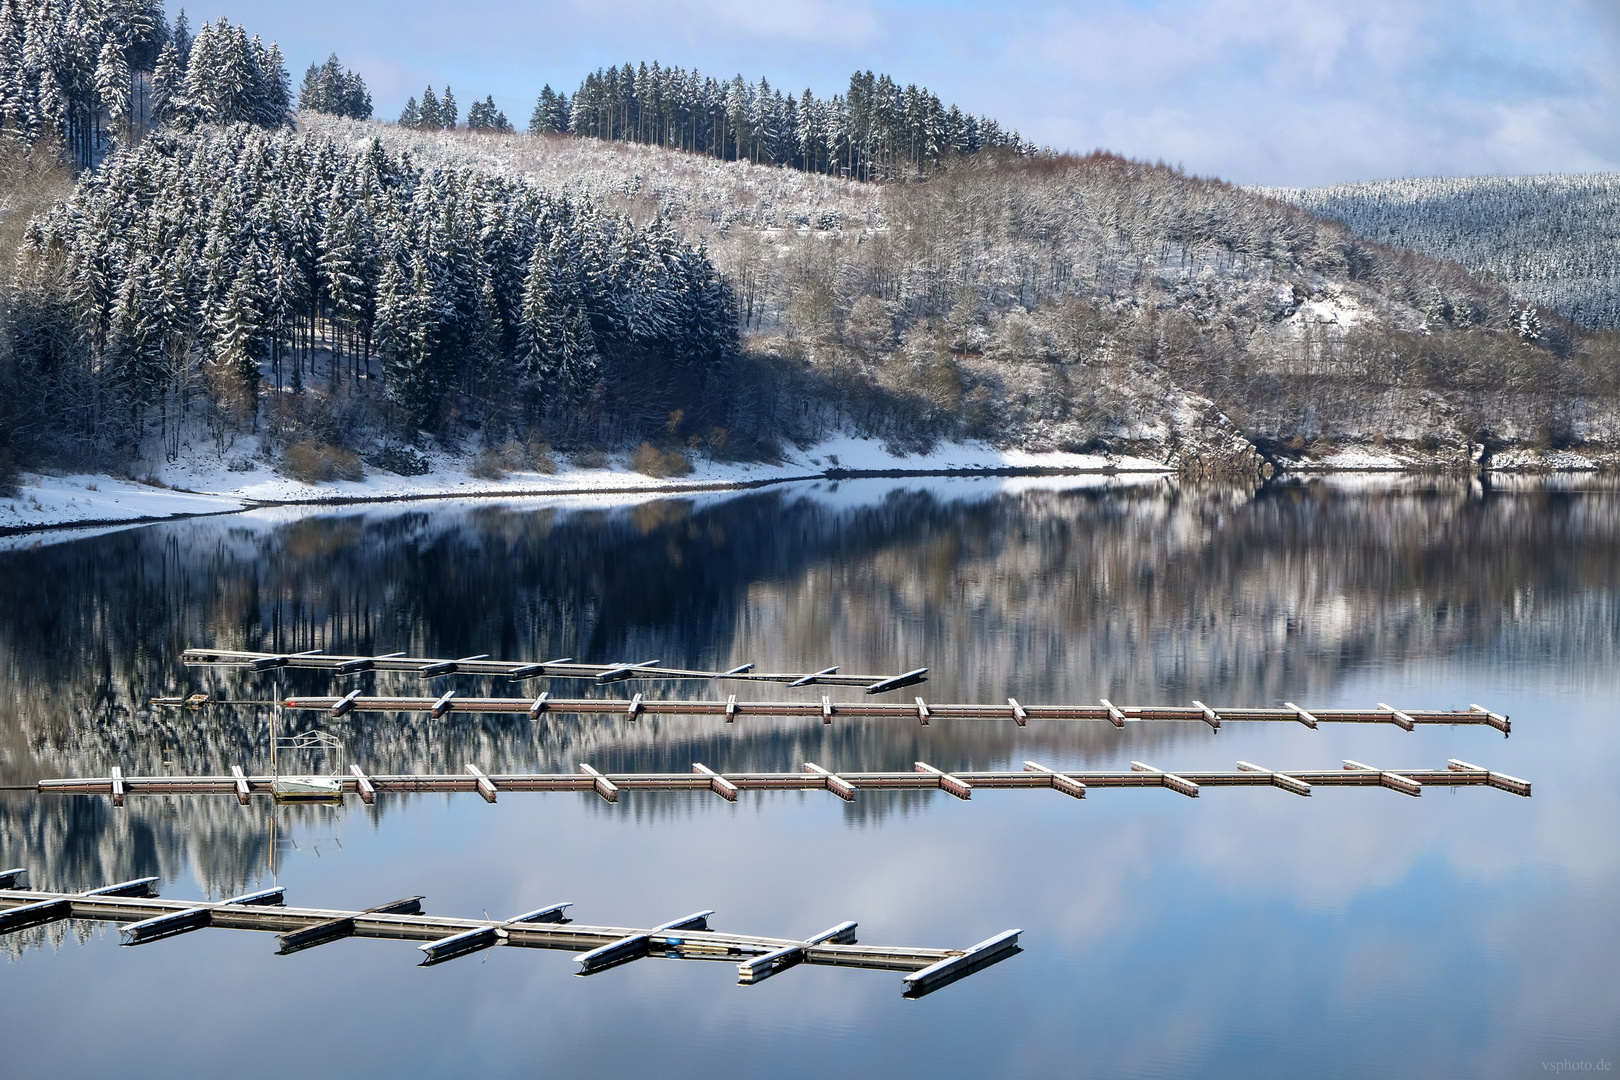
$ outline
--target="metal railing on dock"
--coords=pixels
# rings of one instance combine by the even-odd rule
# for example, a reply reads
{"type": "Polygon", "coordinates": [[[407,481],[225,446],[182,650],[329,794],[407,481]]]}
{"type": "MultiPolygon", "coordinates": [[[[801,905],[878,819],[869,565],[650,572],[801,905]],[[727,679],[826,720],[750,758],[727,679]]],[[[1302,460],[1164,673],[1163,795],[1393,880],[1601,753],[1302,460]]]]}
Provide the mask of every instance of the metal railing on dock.
{"type": "Polygon", "coordinates": [[[1271,770],[1243,761],[1235,771],[1164,770],[1136,761],[1130,770],[1078,771],[1052,769],[1035,762],[1025,762],[1023,771],[942,770],[920,761],[912,772],[836,772],[807,761],[800,772],[723,773],[696,762],[691,773],[604,773],[582,762],[577,773],[533,774],[492,774],[470,763],[463,774],[369,774],[354,764],[348,774],[305,779],[312,793],[289,796],[277,790],[287,777],[247,776],[238,768],[229,776],[129,777],[115,767],[110,777],[39,780],[40,793],[110,795],[117,806],[130,794],[231,794],[245,805],[255,796],[322,801],[357,793],[368,804],[381,792],[476,792],[493,804],[501,792],[594,791],[608,802],[617,802],[621,791],[708,790],[731,802],[746,790],[824,790],[852,802],[860,790],[939,789],[966,801],[976,789],[1052,789],[1079,799],[1095,788],[1162,787],[1195,798],[1204,787],[1268,786],[1306,797],[1318,786],[1379,786],[1417,797],[1424,787],[1487,786],[1525,797],[1532,795],[1530,782],[1454,759],[1443,769],[1379,768],[1347,760],[1341,769],[1271,770]]]}
{"type": "Polygon", "coordinates": [[[740,985],[754,984],[799,964],[855,967],[904,972],[904,996],[917,998],[1018,953],[1019,930],[1006,930],[966,950],[859,945],[856,938],[857,923],[847,921],[804,939],[764,937],[711,930],[708,910],[646,928],[573,925],[566,914],[570,902],[553,903],[504,920],[454,918],[423,915],[420,895],[361,911],[292,908],[284,906],[284,890],[278,886],[213,903],[164,900],[155,896],[156,878],[146,878],[79,893],[29,891],[26,869],[0,871],[0,935],[71,918],[119,923],[123,946],[135,946],[210,927],[278,933],[281,956],[352,937],[421,941],[422,966],[430,966],[497,946],[574,951],[582,977],[646,957],[736,962],[740,985]]]}
{"type": "MultiPolygon", "coordinates": [[[[1388,724],[1409,731],[1428,725],[1485,725],[1509,734],[1510,718],[1475,704],[1464,710],[1399,709],[1380,703],[1372,709],[1328,708],[1306,710],[1289,702],[1281,707],[1211,707],[1199,701],[1188,705],[1120,706],[1102,698],[1097,705],[1030,705],[1009,697],[1006,704],[935,704],[918,697],[910,704],[864,701],[836,702],[825,696],[813,701],[738,701],[734,694],[725,700],[648,699],[639,693],[629,700],[613,698],[555,698],[545,692],[533,699],[500,697],[463,697],[451,691],[437,697],[361,696],[357,691],[341,697],[295,697],[282,702],[289,709],[327,712],[335,718],[351,712],[427,713],[438,717],[450,712],[527,714],[536,719],[545,713],[618,715],[632,722],[642,716],[723,716],[729,724],[740,717],[816,717],[829,724],[837,717],[856,719],[909,719],[926,726],[932,720],[1010,720],[1022,727],[1030,720],[1105,721],[1117,728],[1141,721],[1180,721],[1206,724],[1215,731],[1225,722],[1286,722],[1315,728],[1322,723],[1388,724]]],[[[195,707],[232,704],[195,695],[191,698],[153,698],[153,704],[195,707]]]]}

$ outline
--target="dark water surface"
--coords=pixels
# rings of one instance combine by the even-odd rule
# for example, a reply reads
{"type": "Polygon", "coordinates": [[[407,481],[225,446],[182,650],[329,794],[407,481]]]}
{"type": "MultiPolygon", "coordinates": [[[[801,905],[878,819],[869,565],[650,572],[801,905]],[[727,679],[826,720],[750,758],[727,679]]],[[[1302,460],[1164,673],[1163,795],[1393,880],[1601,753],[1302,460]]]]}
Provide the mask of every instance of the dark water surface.
{"type": "MultiPolygon", "coordinates": [[[[419,892],[433,914],[503,916],[566,899],[582,923],[648,925],[707,907],[723,929],[788,937],[856,918],[865,943],[963,947],[1010,926],[1024,929],[1025,953],[917,1002],[902,1000],[898,973],[799,967],[757,987],[736,987],[734,966],[650,959],[581,980],[567,954],[502,948],[422,971],[409,943],[356,940],[277,958],[273,936],[213,930],[128,950],[111,930],[76,923],[0,939],[0,1075],[517,1076],[576,1071],[596,1076],[1526,1076],[1620,1059],[1620,491],[1599,481],[1509,485],[1403,480],[1232,489],[939,480],[847,482],[629,504],[429,504],[233,515],[40,543],[14,539],[0,557],[0,784],[45,776],[267,769],[264,710],[150,711],[146,697],[204,689],[240,700],[269,698],[273,676],[184,670],[177,657],[186,646],[604,660],[872,671],[930,666],[929,700],[1115,701],[1460,707],[1476,701],[1514,716],[1511,740],[1486,729],[1162,724],[887,723],[586,718],[352,716],[319,724],[343,741],[330,766],[386,771],[567,770],[797,769],[807,759],[835,769],[1018,768],[1027,757],[1060,767],[1333,767],[1346,757],[1388,767],[1439,767],[1456,757],[1534,781],[1532,800],[1490,790],[1320,789],[1307,800],[1270,789],[1096,791],[1082,803],[1043,791],[864,793],[850,806],[825,793],[628,793],[617,807],[578,793],[380,797],[376,808],[242,807],[224,797],[135,797],[120,811],[101,798],[0,794],[0,866],[29,865],[39,887],[77,888],[160,873],[166,897],[220,897],[275,881],[295,906],[359,908],[419,892]]],[[[370,675],[347,686],[422,693],[420,680],[370,675]]],[[[282,692],[329,693],[325,677],[286,672],[282,692]]],[[[472,693],[503,690],[460,675],[432,685],[472,693]]]]}

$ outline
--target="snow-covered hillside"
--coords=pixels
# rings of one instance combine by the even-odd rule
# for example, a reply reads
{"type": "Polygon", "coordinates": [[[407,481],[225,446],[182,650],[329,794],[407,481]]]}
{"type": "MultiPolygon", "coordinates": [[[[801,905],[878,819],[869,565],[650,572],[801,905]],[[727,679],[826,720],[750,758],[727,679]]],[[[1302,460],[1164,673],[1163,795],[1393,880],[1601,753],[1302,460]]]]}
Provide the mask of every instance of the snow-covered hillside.
{"type": "MultiPolygon", "coordinates": [[[[1458,327],[1487,328],[1464,347],[1474,350],[1511,319],[1510,298],[1453,266],[1361,243],[1350,230],[1230,185],[1111,156],[962,163],[921,183],[868,184],[624,143],[486,133],[424,132],[310,114],[299,129],[358,151],[375,141],[425,167],[488,171],[596,202],[642,222],[663,214],[688,241],[703,243],[733,287],[751,353],[783,359],[764,382],[778,389],[768,401],[744,395],[732,416],[756,415],[781,438],[800,442],[840,423],[898,442],[978,436],[1032,449],[1072,449],[1150,441],[1163,453],[1205,437],[1172,418],[1199,413],[1229,431],[1237,414],[1246,430],[1277,440],[1362,434],[1372,425],[1398,439],[1416,411],[1400,392],[1386,397],[1387,418],[1347,409],[1320,392],[1323,380],[1363,388],[1369,381],[1358,358],[1345,364],[1342,344],[1356,335],[1448,331],[1452,325],[1427,315],[1437,295],[1458,327]]],[[[1372,373],[1375,383],[1391,370],[1381,362],[1372,373]]],[[[1463,433],[1447,431],[1440,441],[1457,444],[1463,433]]]]}
{"type": "Polygon", "coordinates": [[[1597,329],[1620,329],[1620,174],[1406,179],[1306,189],[1261,188],[1261,192],[1343,222],[1364,238],[1459,262],[1473,272],[1491,277],[1515,295],[1562,314],[1580,325],[1597,329]]]}

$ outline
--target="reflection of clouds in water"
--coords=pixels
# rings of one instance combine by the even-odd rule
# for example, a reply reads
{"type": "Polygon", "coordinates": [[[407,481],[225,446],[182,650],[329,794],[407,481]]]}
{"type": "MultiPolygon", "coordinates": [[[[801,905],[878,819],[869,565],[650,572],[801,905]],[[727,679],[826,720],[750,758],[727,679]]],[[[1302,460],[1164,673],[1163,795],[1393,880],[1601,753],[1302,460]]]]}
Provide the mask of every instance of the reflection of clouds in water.
{"type": "MultiPolygon", "coordinates": [[[[1282,1068],[1330,1045],[1347,1075],[1444,1041],[1472,1074],[1596,1045],[1608,1036],[1620,811],[1607,774],[1619,629],[1620,501],[1611,494],[1488,493],[1468,485],[1406,480],[1388,486],[1319,484],[1250,494],[1156,483],[1103,490],[969,482],[857,484],[590,508],[401,507],[178,523],[0,557],[19,602],[0,611],[0,774],[220,771],[261,751],[264,718],[251,710],[150,714],[143,697],[200,685],[259,699],[271,684],[260,677],[176,672],[175,654],[199,641],[513,657],[653,658],[679,663],[933,667],[927,698],[1251,702],[1457,706],[1480,700],[1515,716],[1511,741],[1482,728],[1427,729],[1178,725],[914,724],[552,718],[537,729],[522,717],[312,719],[371,769],[573,770],[582,759],[607,770],[782,769],[809,759],[836,768],[982,767],[1121,767],[1134,757],[1166,768],[1329,767],[1345,756],[1385,766],[1439,766],[1451,756],[1534,780],[1532,801],[1485,789],[1431,790],[1417,801],[1378,789],[1325,789],[1304,800],[1270,789],[1212,789],[1194,802],[1161,790],[1096,792],[1081,803],[1047,791],[864,795],[851,807],[823,792],[747,795],[734,807],[706,794],[631,793],[615,808],[580,794],[384,798],[376,810],[281,810],[282,836],[343,838],[342,858],[286,857],[280,871],[295,903],[361,907],[424,891],[434,912],[508,914],[567,898],[581,922],[643,924],[714,906],[727,929],[806,934],[854,917],[865,941],[963,946],[1011,925],[1030,931],[1027,953],[904,1012],[893,975],[804,970],[734,993],[727,970],[655,963],[559,986],[567,958],[500,955],[432,975],[420,995],[392,995],[382,1026],[433,1024],[486,1038],[497,1060],[531,1037],[577,1048],[602,1009],[660,1039],[726,1054],[738,1043],[816,1062],[828,1031],[876,1065],[910,1039],[908,1065],[993,1072],[1197,1073],[1265,1046],[1282,1068]]],[[[256,885],[268,863],[268,807],[221,798],[44,801],[0,795],[0,862],[33,864],[48,882],[75,886],[162,872],[173,896],[219,895],[256,885]]],[[[354,979],[395,979],[410,960],[395,943],[341,945],[354,979]]],[[[241,962],[270,983],[313,968],[269,963],[270,938],[256,938],[241,962]]],[[[174,963],[138,950],[117,954],[135,975],[174,963]]],[[[369,677],[366,689],[424,692],[421,681],[369,677]]],[[[284,691],[325,693],[330,680],[287,676],[284,691]]],[[[234,944],[191,943],[201,957],[236,957],[234,944]]],[[[24,958],[29,982],[71,978],[24,958]]],[[[335,1028],[310,1046],[345,1061],[335,1028]]],[[[498,688],[460,679],[432,684],[469,694],[498,688]]],[[[373,1045],[369,1070],[398,1059],[373,1045]]],[[[182,986],[173,1007],[204,1002],[182,986]]]]}

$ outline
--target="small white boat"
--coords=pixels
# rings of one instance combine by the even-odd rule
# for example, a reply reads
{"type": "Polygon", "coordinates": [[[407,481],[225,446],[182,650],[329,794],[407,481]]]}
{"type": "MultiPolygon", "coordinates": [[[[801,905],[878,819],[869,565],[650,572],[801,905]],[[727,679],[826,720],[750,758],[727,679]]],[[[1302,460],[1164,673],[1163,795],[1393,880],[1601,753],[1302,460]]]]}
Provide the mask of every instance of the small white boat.
{"type": "Polygon", "coordinates": [[[333,777],[305,776],[281,776],[272,781],[272,794],[277,801],[341,801],[343,791],[341,778],[333,777]]]}

